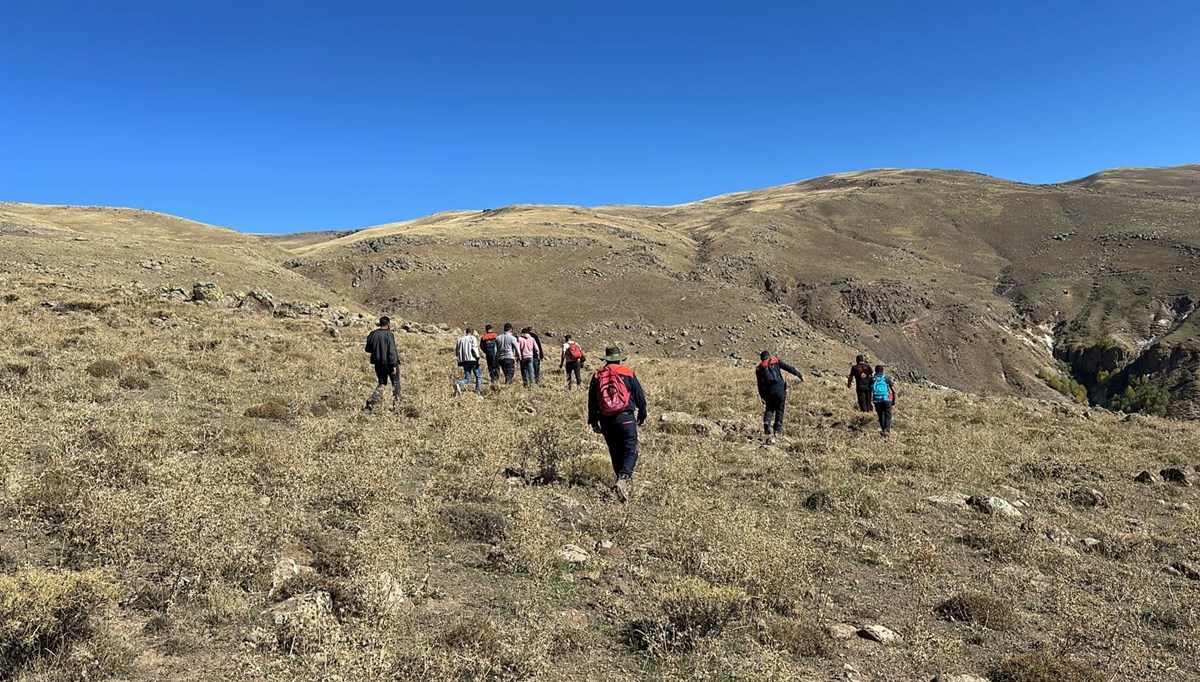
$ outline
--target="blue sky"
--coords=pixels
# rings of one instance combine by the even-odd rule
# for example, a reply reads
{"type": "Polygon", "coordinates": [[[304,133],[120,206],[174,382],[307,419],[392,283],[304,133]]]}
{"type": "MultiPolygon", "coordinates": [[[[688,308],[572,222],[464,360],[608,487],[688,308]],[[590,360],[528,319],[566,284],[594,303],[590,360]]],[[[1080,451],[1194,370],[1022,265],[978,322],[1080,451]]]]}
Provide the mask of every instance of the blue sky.
{"type": "Polygon", "coordinates": [[[514,203],[674,203],[841,171],[883,166],[961,168],[1029,182],[1061,181],[1118,165],[1172,165],[1200,161],[1200,2],[979,0],[821,2],[598,0],[392,2],[276,0],[3,0],[0,11],[0,200],[138,206],[251,232],[357,227],[459,208],[485,208],[514,203]]]}

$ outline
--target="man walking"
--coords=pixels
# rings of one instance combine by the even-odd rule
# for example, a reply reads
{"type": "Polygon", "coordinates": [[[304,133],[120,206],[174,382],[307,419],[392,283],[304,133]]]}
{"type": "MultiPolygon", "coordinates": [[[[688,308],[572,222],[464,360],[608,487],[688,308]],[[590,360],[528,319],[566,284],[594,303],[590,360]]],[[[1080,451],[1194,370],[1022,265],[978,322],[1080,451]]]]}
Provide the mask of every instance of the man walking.
{"type": "Polygon", "coordinates": [[[520,355],[518,339],[512,334],[512,323],[504,323],[503,332],[497,339],[497,360],[505,378],[505,384],[512,384],[515,376],[516,368],[520,355]]]}
{"type": "Polygon", "coordinates": [[[482,373],[480,367],[480,361],[482,354],[478,339],[476,338],[472,327],[467,327],[464,335],[457,340],[455,353],[458,364],[463,372],[463,378],[454,384],[455,395],[460,395],[471,382],[472,376],[474,379],[476,395],[482,395],[482,373]]]}
{"type": "Polygon", "coordinates": [[[847,380],[847,387],[855,386],[859,411],[868,413],[872,412],[872,388],[874,373],[865,355],[857,355],[855,364],[851,367],[847,380]]]}
{"type": "Polygon", "coordinates": [[[581,372],[585,359],[585,355],[578,343],[574,341],[571,334],[565,335],[560,357],[560,370],[565,369],[568,390],[572,389],[572,379],[575,386],[582,388],[581,372]]]}
{"type": "Polygon", "coordinates": [[[485,333],[480,339],[480,346],[486,360],[489,380],[492,384],[498,384],[500,376],[500,366],[497,360],[497,342],[498,336],[493,330],[493,325],[489,323],[485,327],[485,333]]]}
{"type": "Polygon", "coordinates": [[[529,336],[535,341],[537,351],[533,359],[533,370],[534,384],[540,384],[541,370],[541,363],[545,356],[540,336],[530,327],[528,330],[529,336]]]}
{"type": "Polygon", "coordinates": [[[893,410],[897,396],[895,386],[891,378],[884,373],[884,365],[876,365],[874,369],[874,375],[872,387],[872,395],[874,407],[878,417],[882,438],[890,437],[893,410]]]}
{"type": "Polygon", "coordinates": [[[602,359],[606,364],[595,373],[590,382],[588,405],[588,423],[594,431],[603,435],[607,445],[616,478],[616,495],[621,502],[628,502],[632,493],[632,482],[634,470],[639,456],[638,435],[638,426],[643,425],[647,417],[647,405],[643,388],[632,370],[621,364],[626,358],[619,347],[609,346],[602,359]]]}
{"type": "Polygon", "coordinates": [[[400,397],[399,372],[399,356],[394,334],[391,329],[389,317],[384,316],[379,319],[378,328],[368,335],[365,345],[365,351],[370,354],[370,361],[374,368],[378,382],[377,386],[364,407],[368,411],[373,410],[382,398],[389,380],[393,387],[393,397],[392,410],[396,409],[400,397]]]}
{"type": "Polygon", "coordinates": [[[787,382],[781,372],[785,371],[804,381],[803,377],[797,369],[773,356],[768,349],[760,353],[761,362],[756,368],[756,376],[758,392],[765,406],[763,420],[766,443],[771,444],[774,438],[783,434],[784,416],[787,394],[787,382]]]}
{"type": "Polygon", "coordinates": [[[529,327],[522,328],[522,331],[518,343],[521,372],[523,384],[526,389],[530,388],[536,383],[535,378],[535,368],[534,364],[538,355],[538,348],[536,342],[531,336],[529,327]]]}

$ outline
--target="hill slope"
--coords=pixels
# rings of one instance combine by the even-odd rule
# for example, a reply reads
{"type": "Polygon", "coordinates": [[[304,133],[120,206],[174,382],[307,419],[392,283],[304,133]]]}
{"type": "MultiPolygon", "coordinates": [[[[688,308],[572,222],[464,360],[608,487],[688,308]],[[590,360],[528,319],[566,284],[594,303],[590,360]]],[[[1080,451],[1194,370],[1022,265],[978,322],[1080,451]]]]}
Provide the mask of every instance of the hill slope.
{"type": "Polygon", "coordinates": [[[516,206],[495,210],[441,214],[420,220],[368,228],[335,239],[298,241],[290,267],[381,310],[453,323],[508,320],[582,332],[593,344],[621,340],[640,352],[669,355],[745,355],[766,344],[794,351],[840,344],[865,349],[919,378],[967,390],[1040,395],[1047,389],[1035,375],[1064,359],[1098,402],[1123,390],[1142,374],[1175,397],[1172,413],[1200,417],[1200,344],[1193,312],[1200,294],[1200,166],[1119,170],[1060,185],[1025,185],[971,173],[921,170],[883,170],[844,174],[671,207],[604,207],[516,206]]]}

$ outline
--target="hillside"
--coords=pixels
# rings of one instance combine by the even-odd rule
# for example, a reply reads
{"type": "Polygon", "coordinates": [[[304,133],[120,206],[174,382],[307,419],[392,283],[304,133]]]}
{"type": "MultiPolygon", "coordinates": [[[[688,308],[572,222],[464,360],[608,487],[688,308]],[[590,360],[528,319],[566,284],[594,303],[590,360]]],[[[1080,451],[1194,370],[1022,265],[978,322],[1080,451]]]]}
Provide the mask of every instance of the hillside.
{"type": "Polygon", "coordinates": [[[189,297],[196,282],[212,282],[225,294],[257,292],[271,294],[276,301],[310,304],[335,300],[338,296],[320,284],[281,267],[290,254],[258,237],[158,213],[136,209],[40,205],[0,202],[0,276],[8,287],[30,286],[59,292],[55,296],[76,297],[112,287],[131,289],[174,291],[181,297],[189,297]]]}
{"type": "Polygon", "coordinates": [[[1200,559],[1196,547],[1200,488],[1162,479],[1199,476],[1200,429],[1194,424],[1014,398],[979,398],[901,381],[895,437],[884,443],[839,381],[842,353],[815,355],[803,365],[810,380],[794,388],[788,438],[766,448],[756,436],[759,407],[750,370],[714,359],[634,358],[653,410],[631,505],[614,503],[603,442],[583,424],[583,395],[564,391],[554,374],[541,390],[489,390],[487,397],[450,398],[452,334],[401,334],[405,395],[399,411],[364,414],[359,407],[374,382],[360,346],[368,324],[279,318],[139,294],[57,310],[36,289],[12,288],[1,302],[0,481],[0,678],[170,680],[547,680],[639,679],[922,680],[963,673],[1010,681],[1140,679],[1189,682],[1200,674],[1200,559]],[[870,626],[886,627],[901,639],[881,644],[864,637],[870,626]],[[700,417],[698,428],[659,418],[669,409],[700,417]]]}
{"type": "Polygon", "coordinates": [[[1038,396],[1049,393],[1038,373],[1055,372],[1060,359],[1100,404],[1149,376],[1147,387],[1169,394],[1172,415],[1200,417],[1200,321],[1190,317],[1200,296],[1200,165],[1165,169],[1118,169],[1066,184],[1037,186],[955,171],[883,170],[844,174],[671,207],[610,207],[516,206],[486,211],[445,213],[414,221],[372,227],[331,239],[295,238],[290,268],[349,295],[370,308],[455,324],[513,320],[596,339],[617,336],[640,353],[670,357],[729,357],[769,345],[796,352],[864,349],[922,380],[971,391],[1038,396]]]}

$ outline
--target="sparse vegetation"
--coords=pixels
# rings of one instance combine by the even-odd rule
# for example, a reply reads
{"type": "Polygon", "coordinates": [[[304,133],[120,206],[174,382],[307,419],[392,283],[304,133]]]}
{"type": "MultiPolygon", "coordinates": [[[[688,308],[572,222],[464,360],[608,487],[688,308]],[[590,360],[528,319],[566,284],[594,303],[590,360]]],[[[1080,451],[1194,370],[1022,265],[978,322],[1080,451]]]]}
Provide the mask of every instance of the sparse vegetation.
{"type": "MultiPolygon", "coordinates": [[[[100,622],[118,594],[118,588],[98,571],[79,572],[24,569],[12,575],[0,575],[0,679],[9,679],[27,668],[49,659],[62,663],[66,674],[87,676],[90,663],[99,660],[95,654],[72,657],[73,650],[84,647],[95,641],[100,622]]],[[[103,657],[107,665],[90,673],[108,675],[115,672],[113,663],[120,658],[107,651],[103,657]]],[[[106,641],[102,646],[113,646],[106,641]]]]}
{"type": "Polygon", "coordinates": [[[939,616],[947,620],[974,623],[993,630],[1009,630],[1016,626],[1017,620],[1015,613],[1009,602],[989,595],[977,592],[964,592],[953,596],[938,606],[936,610],[939,616]]]}
{"type": "Polygon", "coordinates": [[[121,376],[124,370],[120,362],[113,360],[98,360],[88,365],[86,369],[87,373],[93,377],[100,378],[115,378],[121,376]]]}
{"type": "Polygon", "coordinates": [[[1102,682],[1105,678],[1089,665],[1070,657],[1040,652],[1009,657],[999,664],[990,674],[991,682],[1102,682]]]}
{"type": "Polygon", "coordinates": [[[1170,395],[1168,391],[1153,384],[1148,377],[1142,376],[1133,378],[1125,389],[1120,393],[1109,398],[1107,406],[1111,410],[1129,413],[1139,413],[1157,416],[1166,416],[1170,405],[1170,395]]]}
{"type": "Polygon", "coordinates": [[[292,417],[291,411],[288,408],[276,401],[270,400],[247,408],[244,412],[244,416],[254,418],[272,420],[286,420],[292,417]]]}
{"type": "Polygon", "coordinates": [[[119,380],[118,384],[121,388],[129,390],[145,390],[149,389],[151,385],[150,381],[146,377],[138,375],[126,375],[119,380]]]}
{"type": "Polygon", "coordinates": [[[1049,370],[1042,369],[1038,371],[1037,376],[1051,388],[1079,404],[1088,404],[1088,393],[1086,387],[1077,381],[1049,370]]]}

